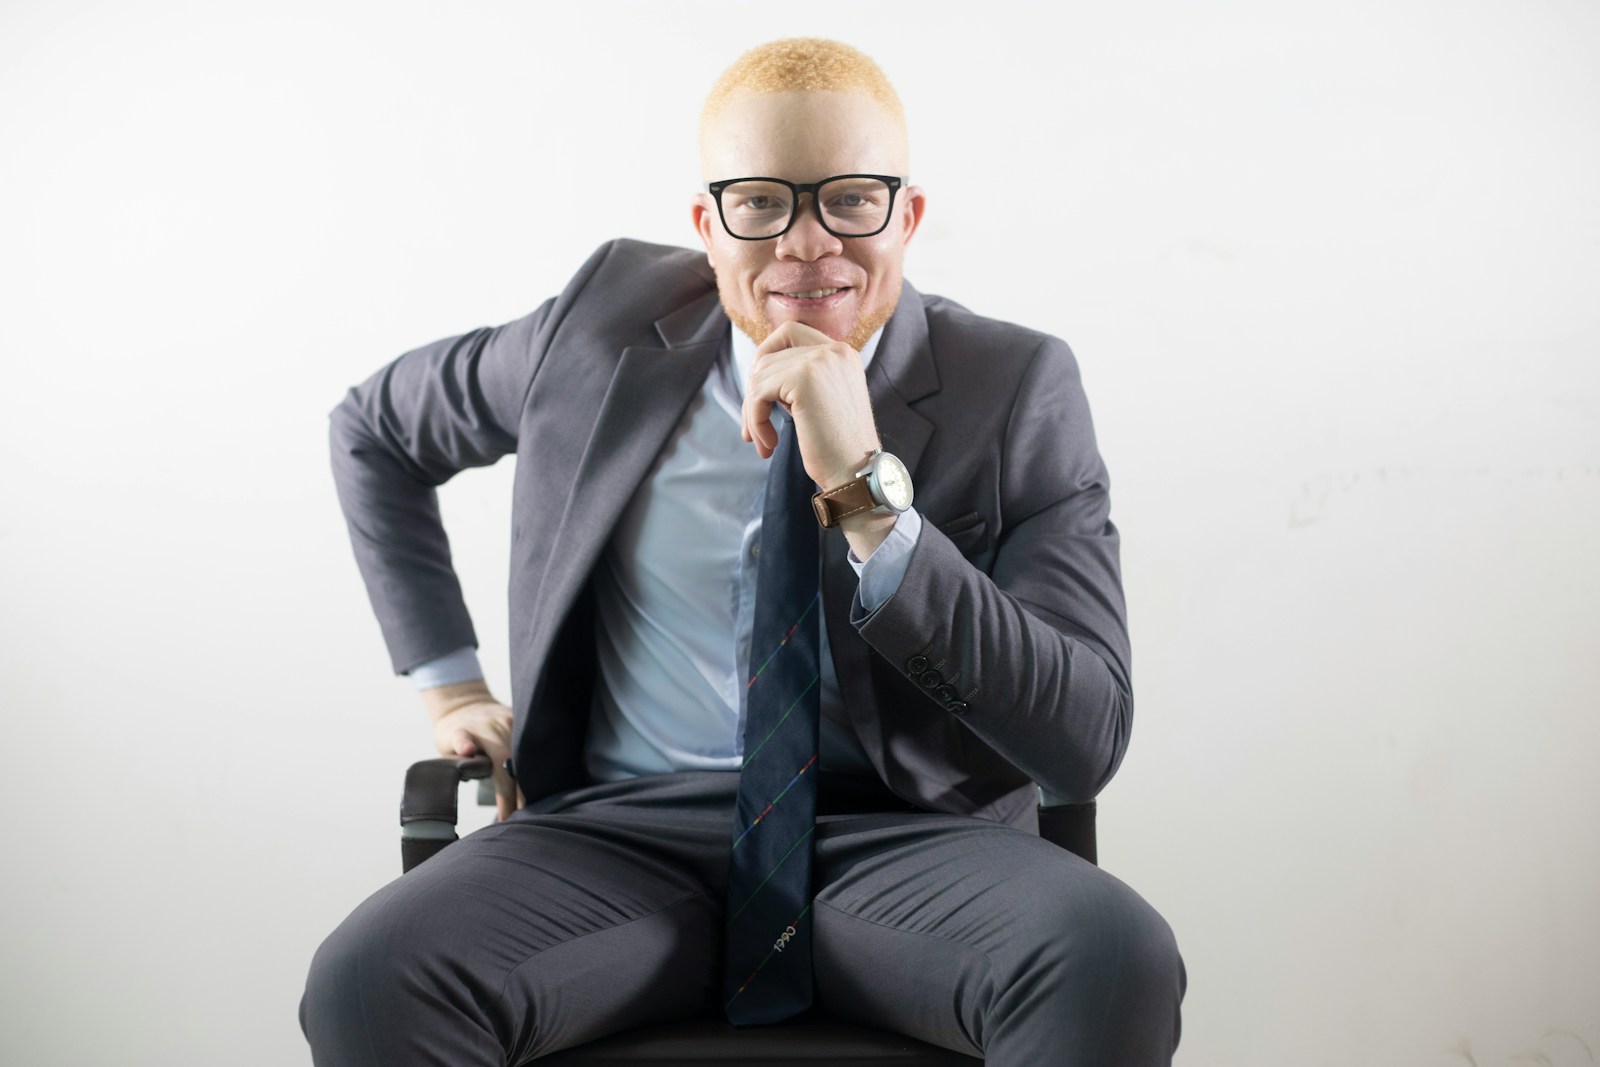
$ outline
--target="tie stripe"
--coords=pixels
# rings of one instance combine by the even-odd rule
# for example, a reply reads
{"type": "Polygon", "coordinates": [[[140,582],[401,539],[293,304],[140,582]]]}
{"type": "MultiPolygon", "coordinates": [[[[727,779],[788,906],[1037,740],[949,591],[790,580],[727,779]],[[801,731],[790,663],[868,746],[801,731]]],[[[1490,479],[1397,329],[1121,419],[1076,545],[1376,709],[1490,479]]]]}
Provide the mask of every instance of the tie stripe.
{"type": "Polygon", "coordinates": [[[730,918],[737,918],[757,897],[760,891],[799,845],[807,842],[814,830],[814,826],[804,831],[797,840],[776,863],[746,900],[730,918]]]}
{"type": "Polygon", "coordinates": [[[811,758],[777,795],[739,836],[733,843],[732,847],[736,848],[744,839],[773,809],[782,798],[806,772],[818,758],[815,753],[811,758]]]}
{"type": "Polygon", "coordinates": [[[744,766],[748,767],[755,756],[777,732],[783,723],[817,683],[820,679],[820,672],[812,677],[812,679],[789,706],[780,719],[756,747],[755,749],[744,755],[744,766]]]}
{"type": "Polygon", "coordinates": [[[787,643],[820,599],[820,588],[818,593],[807,606],[805,610],[789,629],[779,644],[766,658],[747,684],[747,689],[753,686],[758,678],[764,673],[767,667],[787,643]]]}

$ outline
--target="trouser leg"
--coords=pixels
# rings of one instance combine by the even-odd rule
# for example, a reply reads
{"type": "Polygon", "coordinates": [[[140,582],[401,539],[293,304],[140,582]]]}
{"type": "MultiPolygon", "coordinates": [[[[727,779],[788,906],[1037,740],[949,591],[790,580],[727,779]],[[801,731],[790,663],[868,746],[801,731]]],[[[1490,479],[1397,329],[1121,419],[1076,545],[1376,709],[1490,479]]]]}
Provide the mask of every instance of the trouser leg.
{"type": "Polygon", "coordinates": [[[1170,928],[1151,907],[1122,881],[1041,838],[1000,824],[960,816],[894,813],[818,821],[814,961],[818,1006],[826,1014],[890,1029],[951,1049],[985,1057],[988,1067],[1169,1064],[1178,1040],[1180,1004],[1187,979],[1170,928]]]}
{"type": "Polygon", "coordinates": [[[732,815],[727,782],[714,773],[660,776],[590,787],[563,797],[579,809],[551,813],[536,806],[473,833],[371,895],[327,938],[315,954],[301,1006],[301,1021],[317,1065],[511,1065],[642,1023],[714,1013],[719,1005],[723,903],[732,815]]]}
{"type": "MultiPolygon", "coordinates": [[[[317,1064],[514,1064],[645,1022],[697,1016],[720,1018],[723,907],[732,816],[732,782],[723,772],[687,772],[575,790],[570,811],[528,809],[470,836],[368,898],[324,943],[315,956],[300,1015],[317,1064]]],[[[817,1012],[892,1030],[987,1059],[992,1067],[1042,1064],[1166,1064],[1177,1042],[1184,973],[1169,927],[1138,895],[1114,877],[1031,834],[977,819],[930,812],[819,817],[814,915],[817,1012]]]]}

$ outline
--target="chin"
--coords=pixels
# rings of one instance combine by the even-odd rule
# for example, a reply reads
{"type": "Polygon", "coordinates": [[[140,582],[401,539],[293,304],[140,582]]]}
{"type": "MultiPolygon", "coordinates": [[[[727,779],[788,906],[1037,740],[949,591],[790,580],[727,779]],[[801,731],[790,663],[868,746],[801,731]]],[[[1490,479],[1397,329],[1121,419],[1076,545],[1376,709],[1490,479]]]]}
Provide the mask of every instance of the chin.
{"type": "Polygon", "coordinates": [[[737,306],[726,298],[726,291],[719,286],[719,298],[726,313],[734,325],[759,345],[784,321],[798,321],[836,340],[845,342],[859,352],[876,331],[889,320],[898,302],[899,286],[895,287],[891,298],[878,304],[856,309],[855,314],[810,316],[803,310],[784,310],[776,321],[768,317],[762,301],[756,299],[753,312],[737,306]]]}

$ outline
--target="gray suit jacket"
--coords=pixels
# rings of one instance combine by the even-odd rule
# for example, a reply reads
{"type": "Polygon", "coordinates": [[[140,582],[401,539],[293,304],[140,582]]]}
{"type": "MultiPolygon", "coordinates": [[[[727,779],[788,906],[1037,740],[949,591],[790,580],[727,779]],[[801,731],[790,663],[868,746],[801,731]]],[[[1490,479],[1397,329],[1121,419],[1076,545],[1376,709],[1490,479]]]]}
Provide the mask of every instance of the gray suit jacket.
{"type": "MultiPolygon", "coordinates": [[[[1035,782],[1064,801],[1092,800],[1123,759],[1131,724],[1130,654],[1107,484],[1074,356],[1057,338],[980,316],[905,284],[867,377],[881,440],[910,467],[924,526],[899,589],[870,616],[853,612],[856,581],[842,533],[824,535],[823,611],[849,725],[889,788],[920,806],[1037,829],[1035,782]]],[[[620,514],[703,381],[729,329],[704,253],[619,239],[596,250],[561,294],[518,321],[444,339],[406,353],[351,389],[330,415],[334,475],[358,562],[397,673],[477,640],[452,565],[434,488],[461,470],[517,454],[509,594],[515,769],[527,800],[584,784],[583,748],[594,681],[593,610],[588,577],[620,514]]]]}

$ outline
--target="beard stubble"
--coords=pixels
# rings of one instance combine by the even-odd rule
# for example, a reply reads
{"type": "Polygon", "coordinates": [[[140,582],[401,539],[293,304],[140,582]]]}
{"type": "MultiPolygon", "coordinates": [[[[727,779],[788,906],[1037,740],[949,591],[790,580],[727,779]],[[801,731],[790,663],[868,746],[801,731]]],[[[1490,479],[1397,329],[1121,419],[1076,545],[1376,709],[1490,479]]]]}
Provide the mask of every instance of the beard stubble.
{"type": "MultiPolygon", "coordinates": [[[[843,341],[859,352],[867,342],[892,316],[900,295],[900,288],[897,284],[894,294],[888,299],[876,305],[862,309],[845,337],[833,339],[843,341]]],[[[718,278],[719,299],[725,312],[734,325],[754,341],[759,347],[775,329],[766,316],[763,308],[758,306],[756,318],[752,319],[732,306],[718,278]]]]}

